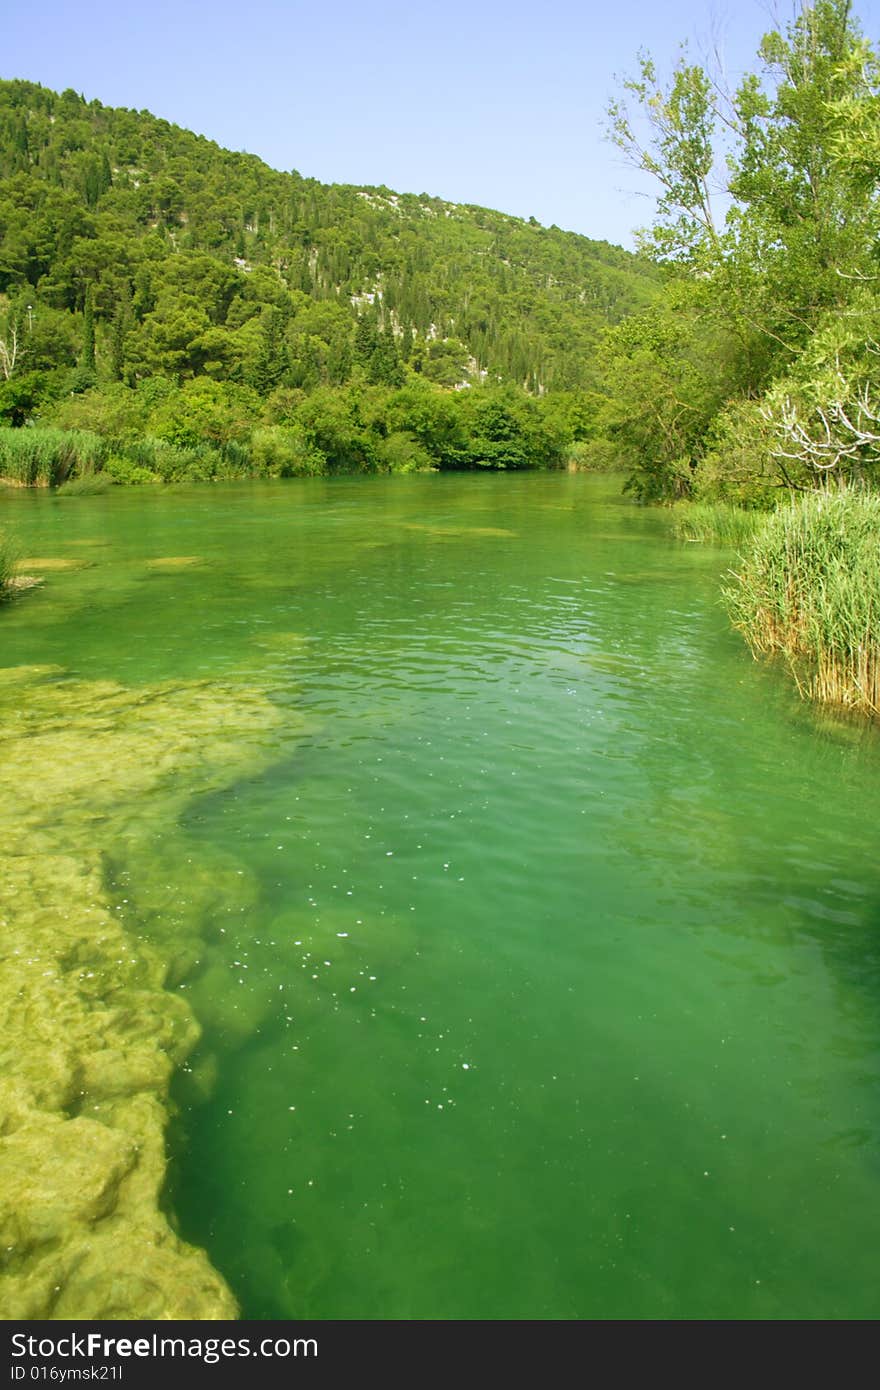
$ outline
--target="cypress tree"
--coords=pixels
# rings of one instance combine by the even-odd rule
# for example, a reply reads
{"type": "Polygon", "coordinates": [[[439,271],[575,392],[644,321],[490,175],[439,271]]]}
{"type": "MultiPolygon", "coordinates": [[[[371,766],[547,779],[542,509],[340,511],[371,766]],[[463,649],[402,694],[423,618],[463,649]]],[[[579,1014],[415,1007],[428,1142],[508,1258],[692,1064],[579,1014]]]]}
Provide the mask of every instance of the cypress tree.
{"type": "Polygon", "coordinates": [[[253,365],[249,374],[249,383],[262,395],[267,395],[280,383],[290,365],[284,335],[284,318],[280,309],[273,306],[263,311],[260,328],[260,339],[253,365]]]}
{"type": "Polygon", "coordinates": [[[16,124],[13,141],[14,158],[13,171],[23,170],[28,168],[30,161],[28,132],[27,123],[25,117],[21,116],[16,124]]]}
{"type": "Polygon", "coordinates": [[[358,319],[354,337],[354,354],[356,361],[366,366],[371,360],[379,345],[379,338],[374,324],[368,316],[362,315],[358,319]]]}
{"type": "Polygon", "coordinates": [[[126,282],[120,295],[113,318],[111,334],[111,374],[114,380],[120,381],[124,379],[125,345],[131,317],[131,295],[129,287],[126,282]]]}
{"type": "Polygon", "coordinates": [[[84,297],[82,351],[80,366],[86,372],[94,376],[96,369],[95,331],[93,296],[93,287],[90,281],[86,288],[84,297]]]}
{"type": "Polygon", "coordinates": [[[371,384],[394,386],[402,385],[405,378],[400,362],[393,330],[389,321],[376,346],[369,360],[367,378],[371,384]]]}
{"type": "Polygon", "coordinates": [[[327,359],[327,372],[330,383],[334,385],[342,385],[347,382],[351,374],[353,353],[351,343],[347,335],[339,333],[334,336],[330,344],[327,359]]]}
{"type": "Polygon", "coordinates": [[[78,362],[70,388],[75,392],[83,392],[95,384],[96,376],[95,325],[94,321],[93,288],[90,281],[84,292],[81,350],[78,362]]]}

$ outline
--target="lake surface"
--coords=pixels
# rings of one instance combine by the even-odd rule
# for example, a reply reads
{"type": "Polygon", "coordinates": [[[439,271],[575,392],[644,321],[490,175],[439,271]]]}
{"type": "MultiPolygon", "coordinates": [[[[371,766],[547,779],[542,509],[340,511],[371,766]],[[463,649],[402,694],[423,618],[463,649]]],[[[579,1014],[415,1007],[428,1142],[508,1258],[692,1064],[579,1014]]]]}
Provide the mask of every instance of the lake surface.
{"type": "Polygon", "coordinates": [[[255,734],[253,768],[164,818],[141,806],[143,827],[105,846],[107,888],[133,933],[165,939],[177,920],[203,942],[179,978],[206,1031],[179,1085],[170,1197],[185,1238],[205,1247],[251,1318],[872,1318],[880,1315],[876,1262],[880,1239],[880,736],[803,706],[780,670],[755,665],[718,606],[719,579],[731,556],[671,540],[667,515],[628,504],[611,480],[549,475],[300,481],[70,498],[14,494],[0,504],[30,557],[77,560],[0,613],[0,666],[50,665],[95,683],[232,682],[264,693],[274,718],[255,734]]]}

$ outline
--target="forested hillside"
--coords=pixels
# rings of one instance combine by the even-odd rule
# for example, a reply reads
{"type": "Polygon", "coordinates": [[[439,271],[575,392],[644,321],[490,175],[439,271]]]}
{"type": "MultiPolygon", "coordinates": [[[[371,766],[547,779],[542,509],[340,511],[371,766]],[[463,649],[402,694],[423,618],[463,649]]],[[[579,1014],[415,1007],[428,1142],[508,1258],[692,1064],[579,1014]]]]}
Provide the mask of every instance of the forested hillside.
{"type": "MultiPolygon", "coordinates": [[[[201,396],[272,425],[290,413],[291,396],[358,385],[398,389],[413,381],[445,388],[505,384],[535,395],[597,386],[596,347],[604,328],[652,302],[659,273],[617,247],[487,210],[379,188],[333,186],[269,168],[256,157],[234,153],[144,112],[109,108],[68,91],[58,95],[30,82],[0,82],[0,295],[3,376],[0,411],[6,425],[53,416],[53,403],[118,384],[141,389],[148,381],[223,383],[226,393],[202,389],[201,396]]],[[[101,426],[100,412],[82,407],[73,423],[101,426]]]]}

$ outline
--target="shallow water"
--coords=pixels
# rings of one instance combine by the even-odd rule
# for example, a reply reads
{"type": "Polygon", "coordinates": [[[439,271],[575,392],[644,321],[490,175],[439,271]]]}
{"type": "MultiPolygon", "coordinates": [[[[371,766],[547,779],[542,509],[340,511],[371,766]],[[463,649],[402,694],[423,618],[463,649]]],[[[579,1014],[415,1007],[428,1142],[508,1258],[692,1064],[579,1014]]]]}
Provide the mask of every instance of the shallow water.
{"type": "Polygon", "coordinates": [[[0,667],[55,664],[84,682],[232,681],[272,702],[276,716],[252,732],[253,763],[165,818],[143,803],[140,829],[104,845],[106,885],[133,935],[202,941],[179,966],[179,985],[205,1026],[202,1045],[180,1077],[172,1198],[185,1239],[205,1246],[251,1318],[877,1317],[876,1250],[880,1244],[880,887],[875,828],[880,818],[880,738],[802,706],[781,672],[753,664],[717,603],[725,554],[671,541],[666,516],[630,506],[607,480],[552,475],[310,481],[73,499],[15,494],[0,505],[34,560],[79,559],[0,612],[0,667]]]}

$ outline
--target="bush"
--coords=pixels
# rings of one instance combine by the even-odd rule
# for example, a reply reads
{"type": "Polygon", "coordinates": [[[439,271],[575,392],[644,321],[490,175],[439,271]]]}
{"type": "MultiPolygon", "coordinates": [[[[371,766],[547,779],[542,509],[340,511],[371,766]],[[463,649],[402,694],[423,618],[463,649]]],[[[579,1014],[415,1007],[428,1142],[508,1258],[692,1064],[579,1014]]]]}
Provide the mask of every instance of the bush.
{"type": "Polygon", "coordinates": [[[327,460],[302,428],[275,425],[253,431],[250,446],[250,459],[252,471],[260,476],[279,477],[321,474],[327,472],[327,460]]]}
{"type": "Polygon", "coordinates": [[[740,570],[723,592],[733,624],[742,631],[754,654],[779,653],[786,658],[802,693],[812,698],[874,715],[880,714],[880,495],[854,490],[811,494],[771,515],[756,534],[740,570]]]}
{"type": "Polygon", "coordinates": [[[380,466],[393,473],[406,473],[434,471],[434,463],[426,448],[410,434],[402,431],[391,433],[379,442],[378,451],[380,466]]]}
{"type": "Polygon", "coordinates": [[[249,436],[253,420],[258,416],[261,402],[258,396],[248,388],[230,383],[221,383],[205,377],[198,377],[173,392],[166,393],[156,408],[150,412],[148,427],[151,434],[182,448],[192,448],[204,443],[220,446],[230,441],[245,442],[249,436]]]}
{"type": "Polygon", "coordinates": [[[117,483],[127,485],[139,485],[161,482],[158,474],[147,467],[129,458],[118,455],[111,455],[106,459],[104,467],[104,473],[117,483]]]}
{"type": "MultiPolygon", "coordinates": [[[[131,437],[144,431],[149,407],[143,390],[135,390],[120,383],[113,383],[78,394],[68,394],[54,405],[48,417],[53,425],[67,430],[86,430],[108,438],[131,437]]],[[[45,418],[48,412],[44,409],[41,413],[45,418]]]]}
{"type": "Polygon", "coordinates": [[[693,478],[693,495],[695,500],[708,503],[723,502],[735,506],[771,510],[778,502],[785,481],[772,452],[774,445],[772,435],[756,401],[745,401],[731,404],[716,420],[708,449],[696,466],[693,478]]]}
{"type": "Polygon", "coordinates": [[[565,453],[565,463],[570,472],[606,472],[619,471],[625,466],[618,447],[605,438],[601,437],[589,440],[578,440],[569,445],[565,453]]]}
{"type": "Polygon", "coordinates": [[[142,439],[118,445],[112,471],[117,481],[143,482],[156,480],[164,482],[197,481],[210,481],[222,472],[222,456],[219,450],[205,443],[189,447],[178,445],[164,439],[148,436],[142,439]],[[126,464],[132,472],[126,477],[126,464]]]}
{"type": "Polygon", "coordinates": [[[198,481],[210,481],[218,475],[218,453],[207,445],[179,446],[157,440],[154,455],[154,468],[163,482],[198,481]]]}
{"type": "Polygon", "coordinates": [[[219,455],[216,476],[228,479],[235,479],[253,476],[253,471],[251,452],[248,446],[237,441],[231,440],[220,446],[217,451],[219,455]]]}

